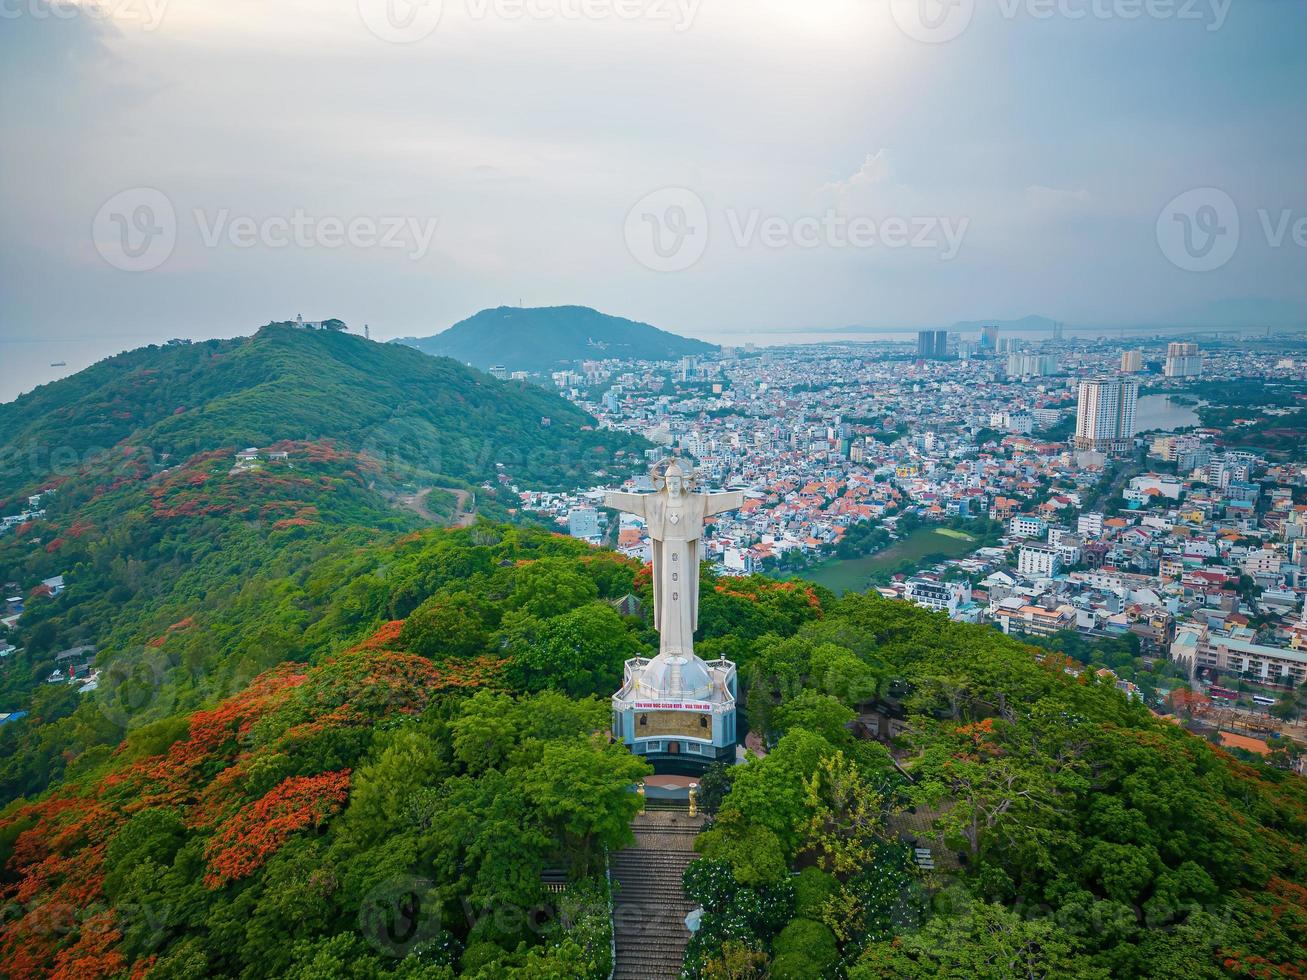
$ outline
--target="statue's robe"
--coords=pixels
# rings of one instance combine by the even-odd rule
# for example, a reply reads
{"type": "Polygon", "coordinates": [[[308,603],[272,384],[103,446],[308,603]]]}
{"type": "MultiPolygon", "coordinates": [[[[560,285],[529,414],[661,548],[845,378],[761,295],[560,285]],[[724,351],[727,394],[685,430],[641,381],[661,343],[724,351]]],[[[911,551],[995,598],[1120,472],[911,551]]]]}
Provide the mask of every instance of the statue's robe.
{"type": "Polygon", "coordinates": [[[693,656],[693,636],[698,624],[700,540],[706,518],[737,509],[744,504],[744,494],[738,491],[707,494],[685,492],[674,498],[665,490],[651,494],[612,492],[605,494],[605,506],[637,515],[644,520],[653,544],[654,624],[660,635],[660,653],[693,656]]]}

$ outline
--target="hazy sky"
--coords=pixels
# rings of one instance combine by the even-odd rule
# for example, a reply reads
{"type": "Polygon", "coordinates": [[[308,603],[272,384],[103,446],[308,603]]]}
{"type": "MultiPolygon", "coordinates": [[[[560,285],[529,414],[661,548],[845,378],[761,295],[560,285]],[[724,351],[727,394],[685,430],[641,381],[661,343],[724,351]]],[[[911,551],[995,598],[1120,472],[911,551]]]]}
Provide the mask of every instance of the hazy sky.
{"type": "Polygon", "coordinates": [[[36,0],[0,0],[0,359],[10,389],[23,343],[77,358],[172,336],[235,335],[273,318],[338,316],[381,337],[432,333],[487,305],[582,303],[689,334],[866,324],[913,326],[1038,312],[1078,323],[1133,323],[1252,308],[1282,320],[1307,319],[1307,2],[1290,0],[442,0],[114,0],[94,8],[36,0]]]}

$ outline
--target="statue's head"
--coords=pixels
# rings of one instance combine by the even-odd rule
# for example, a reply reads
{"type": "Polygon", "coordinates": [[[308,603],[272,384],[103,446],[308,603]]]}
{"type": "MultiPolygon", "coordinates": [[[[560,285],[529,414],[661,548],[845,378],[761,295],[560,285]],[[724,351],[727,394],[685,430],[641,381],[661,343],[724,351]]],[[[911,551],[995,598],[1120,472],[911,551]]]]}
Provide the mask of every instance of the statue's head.
{"type": "Polygon", "coordinates": [[[684,470],[678,460],[672,459],[667,465],[662,475],[663,482],[670,496],[676,498],[687,490],[690,480],[690,474],[684,470]]]}

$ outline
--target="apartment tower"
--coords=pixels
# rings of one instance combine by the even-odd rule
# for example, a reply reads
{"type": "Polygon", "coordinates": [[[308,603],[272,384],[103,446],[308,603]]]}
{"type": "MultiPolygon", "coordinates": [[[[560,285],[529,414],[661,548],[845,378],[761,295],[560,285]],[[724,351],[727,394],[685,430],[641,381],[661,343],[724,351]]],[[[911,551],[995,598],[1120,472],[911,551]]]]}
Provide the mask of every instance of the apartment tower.
{"type": "Polygon", "coordinates": [[[1139,388],[1139,381],[1127,378],[1100,377],[1081,381],[1079,387],[1075,449],[1107,453],[1128,451],[1136,432],[1136,416],[1139,388]]]}
{"type": "Polygon", "coordinates": [[[1166,377],[1179,378],[1198,377],[1202,374],[1203,360],[1197,344],[1185,342],[1174,342],[1169,344],[1164,371],[1166,377]]]}

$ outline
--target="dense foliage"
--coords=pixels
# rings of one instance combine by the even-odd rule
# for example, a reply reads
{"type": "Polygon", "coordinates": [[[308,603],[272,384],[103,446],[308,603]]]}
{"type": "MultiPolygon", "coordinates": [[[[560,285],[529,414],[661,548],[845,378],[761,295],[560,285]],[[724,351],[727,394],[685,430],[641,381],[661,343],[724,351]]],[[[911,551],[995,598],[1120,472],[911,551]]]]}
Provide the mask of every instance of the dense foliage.
{"type": "Polygon", "coordinates": [[[1197,381],[1186,384],[1182,390],[1201,401],[1196,410],[1203,426],[1222,430],[1222,442],[1232,448],[1245,448],[1264,453],[1274,459],[1291,460],[1300,458],[1307,445],[1307,408],[1303,407],[1307,386],[1299,382],[1270,381],[1262,378],[1243,378],[1233,382],[1197,381]]]}
{"type": "Polygon", "coordinates": [[[1138,636],[1128,633],[1120,636],[1088,638],[1072,630],[1067,630],[1048,637],[1028,637],[1027,642],[1034,646],[1059,653],[1071,658],[1079,664],[1096,668],[1105,668],[1139,686],[1147,704],[1162,704],[1163,694],[1182,688],[1187,689],[1190,683],[1188,672],[1184,665],[1161,657],[1143,657],[1138,636]]]}
{"type": "Polygon", "coordinates": [[[716,815],[697,843],[703,858],[687,871],[687,887],[707,911],[686,957],[690,977],[875,977],[1302,977],[1307,947],[1307,786],[1299,777],[1261,765],[1245,765],[1128,699],[1090,671],[1072,673],[1066,656],[1036,652],[990,629],[961,625],[903,604],[852,594],[823,608],[791,635],[760,636],[740,658],[747,685],[750,722],[773,746],[765,757],[709,775],[706,798],[716,815]],[[850,724],[860,712],[903,721],[891,758],[881,743],[854,739],[850,724]],[[930,850],[933,869],[919,870],[904,842],[930,850]]]}
{"type": "MultiPolygon", "coordinates": [[[[359,457],[315,443],[287,443],[287,460],[233,475],[230,458],[202,456],[148,480],[128,481],[86,502],[89,527],[43,555],[72,561],[68,592],[33,599],[25,616],[73,640],[84,623],[116,636],[98,692],[37,698],[34,717],[0,728],[11,802],[0,814],[0,960],[11,977],[605,977],[611,965],[605,851],[626,843],[645,764],[608,738],[609,704],[624,658],[653,652],[650,573],[633,561],[545,531],[492,525],[411,533],[370,495],[359,457]],[[135,592],[102,600],[76,584],[136,561],[143,581],[135,592]],[[149,511],[132,527],[89,519],[129,498],[149,511]],[[617,601],[634,593],[645,613],[622,617],[617,601]]],[[[705,777],[703,803],[712,813],[685,884],[704,911],[685,969],[700,977],[1301,977],[1307,948],[1307,789],[1300,778],[1258,763],[1242,763],[1127,698],[1056,649],[1036,650],[991,629],[962,625],[904,604],[765,578],[704,575],[699,652],[739,663],[746,727],[761,734],[765,755],[705,777]],[[928,848],[934,868],[918,866],[913,847],[928,848]],[[865,737],[893,723],[895,739],[865,737]]]]}
{"type": "MultiPolygon", "coordinates": [[[[7,976],[334,976],[348,968],[356,976],[607,976],[610,958],[604,850],[625,843],[638,798],[632,789],[647,768],[608,737],[608,693],[620,664],[579,680],[566,656],[533,660],[533,695],[515,691],[509,677],[526,651],[501,638],[510,627],[546,630],[576,616],[561,604],[583,591],[597,615],[632,588],[637,570],[628,561],[549,534],[484,526],[457,532],[429,533],[371,555],[385,566],[345,581],[304,638],[305,662],[283,662],[211,707],[137,727],[109,757],[83,761],[77,774],[39,801],[17,801],[0,814],[0,956],[7,976]],[[479,645],[458,637],[452,644],[393,615],[431,608],[471,593],[486,615],[479,645]],[[547,867],[564,870],[570,885],[562,894],[547,893],[541,878],[547,867]],[[562,592],[551,596],[536,567],[558,570],[562,592]],[[352,633],[366,638],[342,650],[338,639],[352,633]]],[[[641,651],[647,625],[599,616],[614,642],[641,651]]],[[[154,698],[167,702],[165,679],[154,698]]]]}

